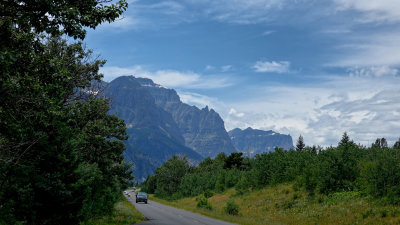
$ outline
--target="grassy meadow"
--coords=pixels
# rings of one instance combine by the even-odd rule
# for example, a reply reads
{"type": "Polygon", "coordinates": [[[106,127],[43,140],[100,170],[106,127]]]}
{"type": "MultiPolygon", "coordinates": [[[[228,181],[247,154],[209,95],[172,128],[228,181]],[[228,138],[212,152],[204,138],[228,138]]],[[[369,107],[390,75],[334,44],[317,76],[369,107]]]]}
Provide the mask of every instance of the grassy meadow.
{"type": "Polygon", "coordinates": [[[213,210],[209,210],[197,207],[196,197],[185,198],[173,201],[168,201],[151,196],[151,200],[153,200],[179,208],[238,224],[247,225],[259,225],[263,224],[274,225],[303,225],[354,224],[368,224],[372,225],[385,224],[400,224],[400,206],[385,204],[376,201],[362,196],[357,192],[338,192],[328,196],[317,194],[313,196],[309,196],[308,192],[299,190],[291,183],[286,183],[268,187],[241,195],[238,195],[234,189],[230,189],[220,194],[215,194],[207,199],[213,210]],[[224,208],[228,200],[232,200],[239,205],[239,213],[236,217],[225,213],[224,208]]]}

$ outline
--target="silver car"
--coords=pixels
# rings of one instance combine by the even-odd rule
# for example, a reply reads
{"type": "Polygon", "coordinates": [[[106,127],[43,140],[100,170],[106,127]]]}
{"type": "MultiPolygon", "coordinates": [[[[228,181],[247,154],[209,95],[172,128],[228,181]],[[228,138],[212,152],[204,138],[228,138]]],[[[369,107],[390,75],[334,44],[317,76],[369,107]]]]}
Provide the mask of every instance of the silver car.
{"type": "Polygon", "coordinates": [[[148,198],[148,197],[147,193],[143,192],[139,192],[136,196],[136,203],[141,202],[145,202],[143,203],[147,204],[148,198]]]}

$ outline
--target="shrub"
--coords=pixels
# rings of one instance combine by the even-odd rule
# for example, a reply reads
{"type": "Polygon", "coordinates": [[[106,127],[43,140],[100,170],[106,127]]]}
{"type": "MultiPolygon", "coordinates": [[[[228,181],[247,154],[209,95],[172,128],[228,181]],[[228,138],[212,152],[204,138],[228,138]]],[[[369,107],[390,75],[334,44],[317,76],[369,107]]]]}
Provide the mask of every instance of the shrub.
{"type": "Polygon", "coordinates": [[[237,192],[237,193],[241,195],[249,191],[250,187],[250,183],[248,179],[249,174],[247,173],[243,173],[240,178],[236,185],[235,184],[235,188],[237,192]]]}
{"type": "Polygon", "coordinates": [[[200,197],[196,199],[197,201],[197,207],[200,208],[204,208],[210,210],[212,210],[212,206],[211,205],[206,198],[201,196],[202,197],[200,197]]]}
{"type": "Polygon", "coordinates": [[[375,215],[374,211],[370,208],[369,209],[362,213],[362,218],[364,219],[369,217],[370,216],[374,216],[375,215]]]}
{"type": "Polygon", "coordinates": [[[299,195],[295,193],[293,196],[293,200],[295,200],[299,198],[300,196],[299,195]]]}
{"type": "Polygon", "coordinates": [[[225,205],[224,210],[227,214],[232,215],[238,215],[239,211],[239,205],[236,204],[233,200],[229,200],[226,204],[226,207],[225,205]]]}
{"type": "Polygon", "coordinates": [[[210,190],[206,190],[203,194],[203,195],[205,198],[209,198],[213,196],[214,194],[215,193],[210,190]]]}
{"type": "Polygon", "coordinates": [[[387,217],[387,213],[388,215],[387,210],[382,210],[381,213],[381,217],[383,218],[387,217]]]}

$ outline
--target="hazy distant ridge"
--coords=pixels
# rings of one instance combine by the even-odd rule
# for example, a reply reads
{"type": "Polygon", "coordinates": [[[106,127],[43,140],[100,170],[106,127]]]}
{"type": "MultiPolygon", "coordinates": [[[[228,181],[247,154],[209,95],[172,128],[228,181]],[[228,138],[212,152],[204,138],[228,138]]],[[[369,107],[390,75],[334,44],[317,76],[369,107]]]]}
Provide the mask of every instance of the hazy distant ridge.
{"type": "Polygon", "coordinates": [[[246,155],[249,151],[251,154],[251,156],[264,152],[268,152],[273,151],[275,147],[279,147],[288,150],[293,148],[293,141],[291,136],[283,134],[278,133],[271,130],[267,131],[253,129],[249,127],[249,128],[242,130],[238,128],[232,130],[228,132],[233,144],[234,144],[239,151],[244,152],[246,155]]]}

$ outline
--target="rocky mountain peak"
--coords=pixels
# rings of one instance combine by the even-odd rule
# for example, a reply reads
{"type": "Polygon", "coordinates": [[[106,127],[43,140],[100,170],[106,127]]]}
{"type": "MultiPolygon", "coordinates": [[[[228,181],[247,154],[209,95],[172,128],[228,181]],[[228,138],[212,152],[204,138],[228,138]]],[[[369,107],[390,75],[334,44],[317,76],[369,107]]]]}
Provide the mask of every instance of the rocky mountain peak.
{"type": "Polygon", "coordinates": [[[144,86],[154,98],[157,105],[170,113],[178,126],[185,141],[185,145],[193,149],[204,157],[209,157],[207,156],[215,157],[218,153],[223,152],[229,154],[236,151],[235,147],[232,144],[228,134],[225,129],[224,122],[217,112],[211,109],[207,106],[202,109],[181,102],[179,97],[175,90],[163,88],[156,88],[143,78],[136,78],[140,84],[144,84],[144,86]]]}
{"type": "Polygon", "coordinates": [[[246,153],[250,151],[252,155],[266,152],[273,151],[275,147],[279,147],[288,150],[293,148],[293,141],[290,135],[280,134],[271,130],[266,131],[262,130],[254,129],[250,127],[243,130],[238,128],[232,129],[234,130],[229,131],[229,135],[232,141],[232,142],[239,151],[246,153]]]}

